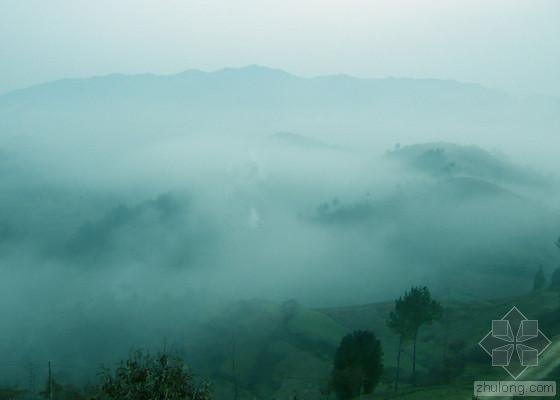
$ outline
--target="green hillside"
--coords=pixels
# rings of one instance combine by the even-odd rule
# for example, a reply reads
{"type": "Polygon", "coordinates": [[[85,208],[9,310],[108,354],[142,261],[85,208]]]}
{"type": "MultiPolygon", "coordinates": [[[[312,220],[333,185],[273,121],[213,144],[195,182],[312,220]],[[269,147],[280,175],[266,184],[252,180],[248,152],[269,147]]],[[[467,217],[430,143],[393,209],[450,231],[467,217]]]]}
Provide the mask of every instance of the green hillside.
{"type": "MultiPolygon", "coordinates": [[[[515,305],[530,319],[539,319],[541,328],[548,337],[553,338],[560,333],[559,298],[557,291],[546,291],[502,299],[464,302],[444,301],[445,315],[441,321],[420,331],[418,347],[418,381],[413,387],[408,381],[411,365],[411,343],[405,343],[401,367],[401,389],[398,394],[393,393],[392,385],[395,369],[397,337],[388,330],[384,321],[392,308],[392,302],[378,303],[352,307],[316,309],[310,309],[291,301],[281,305],[257,300],[238,303],[217,317],[208,325],[205,340],[190,356],[200,374],[213,380],[217,399],[231,399],[237,385],[238,399],[327,399],[328,381],[334,352],[343,335],[353,330],[366,329],[374,331],[381,341],[384,351],[385,376],[373,396],[362,398],[394,398],[415,400],[432,399],[470,399],[473,380],[506,380],[508,375],[501,368],[492,368],[490,359],[477,344],[490,331],[492,319],[499,319],[515,305]],[[442,367],[444,359],[451,360],[452,367],[447,371],[442,367]]],[[[535,368],[528,371],[526,376],[557,375],[557,358],[552,356],[552,352],[542,360],[543,369],[535,368]]],[[[553,349],[558,349],[560,342],[554,339],[553,349]]]]}

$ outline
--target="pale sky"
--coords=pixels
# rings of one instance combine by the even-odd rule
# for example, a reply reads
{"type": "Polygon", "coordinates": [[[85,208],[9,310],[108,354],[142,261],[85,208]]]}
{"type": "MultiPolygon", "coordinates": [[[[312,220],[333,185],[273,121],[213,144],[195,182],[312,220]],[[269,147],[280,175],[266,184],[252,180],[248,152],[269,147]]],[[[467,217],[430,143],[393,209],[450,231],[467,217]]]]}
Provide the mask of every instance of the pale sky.
{"type": "Polygon", "coordinates": [[[0,93],[38,83],[68,77],[83,77],[113,73],[174,73],[193,68],[209,70],[255,64],[279,68],[304,76],[342,73],[363,77],[386,77],[439,78],[473,82],[521,94],[551,94],[560,97],[560,0],[225,0],[0,0],[0,93]]]}

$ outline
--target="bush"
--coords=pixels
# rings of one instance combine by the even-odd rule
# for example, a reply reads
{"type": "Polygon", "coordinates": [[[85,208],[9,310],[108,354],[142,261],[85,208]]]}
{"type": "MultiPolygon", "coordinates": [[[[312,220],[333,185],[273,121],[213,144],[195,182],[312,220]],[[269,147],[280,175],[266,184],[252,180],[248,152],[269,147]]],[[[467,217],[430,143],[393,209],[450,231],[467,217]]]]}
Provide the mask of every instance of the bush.
{"type": "Polygon", "coordinates": [[[372,393],[379,382],[383,372],[382,357],[383,354],[380,342],[372,332],[366,331],[356,331],[347,335],[343,338],[335,355],[334,364],[334,368],[331,377],[331,386],[339,399],[351,399],[363,393],[366,394],[372,393]]]}
{"type": "Polygon", "coordinates": [[[118,400],[210,400],[209,384],[204,382],[197,386],[193,381],[193,375],[180,358],[171,356],[167,354],[160,354],[156,357],[138,350],[126,362],[122,362],[113,373],[107,369],[102,370],[102,391],[108,398],[118,400]]]}

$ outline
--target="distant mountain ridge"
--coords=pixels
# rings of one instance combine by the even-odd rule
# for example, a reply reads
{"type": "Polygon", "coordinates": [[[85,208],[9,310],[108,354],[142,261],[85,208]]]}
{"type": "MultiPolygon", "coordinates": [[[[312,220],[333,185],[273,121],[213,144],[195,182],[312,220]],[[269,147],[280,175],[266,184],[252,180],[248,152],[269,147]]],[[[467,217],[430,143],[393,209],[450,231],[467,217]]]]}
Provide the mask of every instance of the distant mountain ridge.
{"type": "Polygon", "coordinates": [[[142,100],[147,103],[202,104],[209,101],[214,106],[265,106],[292,107],[313,106],[326,107],[333,106],[346,108],[360,106],[378,106],[381,100],[386,106],[397,100],[399,107],[422,107],[425,100],[435,101],[444,106],[450,102],[468,103],[505,101],[508,96],[496,90],[483,87],[479,85],[446,80],[397,78],[371,79],[356,78],[345,75],[331,75],[312,78],[302,78],[280,70],[256,66],[229,68],[211,72],[191,70],[172,75],[160,75],[148,74],[132,75],[114,74],[89,78],[63,79],[15,91],[0,97],[0,108],[10,106],[51,106],[61,105],[74,106],[78,103],[91,106],[103,100],[114,106],[121,101],[142,100]],[[352,102],[338,102],[345,98],[352,99],[352,102]]]}
{"type": "Polygon", "coordinates": [[[488,88],[475,83],[466,83],[453,80],[426,78],[422,79],[412,78],[397,78],[393,77],[379,78],[361,78],[343,74],[320,75],[315,77],[307,78],[292,74],[283,70],[256,65],[250,65],[239,68],[225,68],[214,71],[205,71],[197,69],[190,69],[174,74],[154,74],[150,73],[132,74],[115,73],[88,77],[70,78],[65,78],[34,85],[24,88],[13,90],[0,96],[0,98],[11,97],[20,93],[44,89],[48,87],[70,84],[83,83],[89,81],[99,82],[104,81],[115,83],[119,81],[146,80],[173,80],[199,78],[218,78],[222,79],[235,78],[243,78],[255,80],[264,79],[286,79],[304,81],[313,81],[317,82],[324,81],[384,83],[393,83],[397,82],[423,84],[440,84],[468,87],[472,89],[483,89],[499,93],[500,91],[488,88]]]}
{"type": "Polygon", "coordinates": [[[95,105],[100,101],[108,101],[110,105],[133,99],[149,103],[203,104],[209,101],[215,106],[224,105],[238,107],[245,105],[262,107],[267,105],[289,108],[307,106],[322,107],[335,106],[345,108],[391,108],[396,107],[402,111],[413,109],[425,110],[435,103],[443,113],[448,112],[455,106],[476,107],[479,111],[485,107],[492,107],[492,111],[520,102],[529,101],[547,112],[556,111],[560,104],[560,99],[548,96],[533,97],[529,99],[518,99],[504,92],[477,84],[442,79],[386,78],[369,79],[340,74],[304,78],[279,69],[251,65],[239,68],[226,68],[211,72],[193,69],[170,75],[142,74],[129,75],[123,74],[113,74],[83,78],[68,78],[44,83],[13,91],[0,96],[0,113],[7,108],[18,107],[75,106],[77,102],[84,105],[95,105]]]}
{"type": "Polygon", "coordinates": [[[545,143],[560,127],[560,100],[546,97],[521,99],[503,92],[478,85],[448,80],[391,78],[367,79],[338,75],[303,78],[284,71],[257,66],[229,68],[211,72],[192,70],[172,75],[126,75],[116,74],[90,78],[60,80],[16,91],[0,97],[0,136],[23,137],[32,142],[37,134],[48,135],[51,141],[67,145],[72,138],[85,138],[94,145],[118,138],[125,147],[132,143],[198,135],[220,134],[234,138],[264,136],[279,132],[296,132],[306,135],[321,132],[319,140],[356,148],[366,146],[386,149],[398,141],[410,143],[431,141],[470,142],[489,147],[520,140],[530,132],[535,142],[545,143]]]}

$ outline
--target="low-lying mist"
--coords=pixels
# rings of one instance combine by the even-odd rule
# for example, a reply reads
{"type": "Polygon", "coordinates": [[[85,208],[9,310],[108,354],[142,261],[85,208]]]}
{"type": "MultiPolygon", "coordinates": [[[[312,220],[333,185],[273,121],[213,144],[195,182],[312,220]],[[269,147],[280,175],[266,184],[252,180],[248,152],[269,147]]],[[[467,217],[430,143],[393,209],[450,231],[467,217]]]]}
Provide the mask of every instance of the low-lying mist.
{"type": "MultiPolygon", "coordinates": [[[[294,299],[310,307],[351,305],[391,299],[413,284],[429,285],[435,294],[464,299],[510,295],[514,289],[529,290],[534,272],[542,264],[548,272],[558,262],[552,240],[560,234],[560,218],[554,205],[559,198],[558,178],[539,171],[537,159],[529,169],[493,151],[441,142],[385,147],[389,139],[372,139],[369,145],[342,135],[310,135],[264,130],[256,135],[253,124],[245,133],[241,124],[203,133],[175,126],[172,133],[164,130],[134,137],[134,124],[118,125],[130,129],[121,137],[104,132],[111,119],[79,131],[74,121],[66,128],[64,118],[41,114],[53,125],[43,132],[32,122],[14,119],[4,127],[4,145],[0,146],[0,313],[8,319],[0,333],[0,348],[6,380],[21,379],[21,366],[30,361],[53,360],[61,375],[74,379],[87,379],[99,364],[113,362],[133,347],[158,347],[166,343],[183,348],[196,339],[198,328],[234,300],[258,298],[279,302],[294,299]],[[60,132],[50,135],[57,124],[60,132]]],[[[441,133],[440,140],[454,139],[441,133]]]]}

